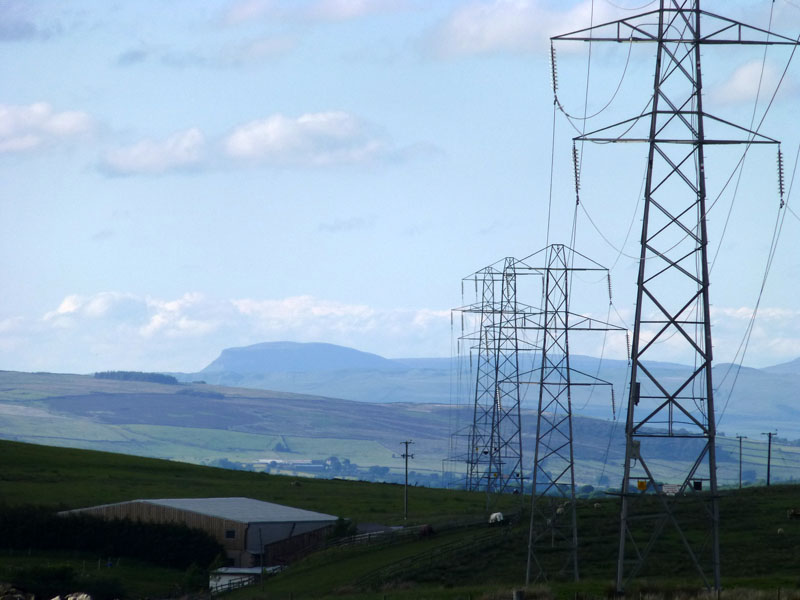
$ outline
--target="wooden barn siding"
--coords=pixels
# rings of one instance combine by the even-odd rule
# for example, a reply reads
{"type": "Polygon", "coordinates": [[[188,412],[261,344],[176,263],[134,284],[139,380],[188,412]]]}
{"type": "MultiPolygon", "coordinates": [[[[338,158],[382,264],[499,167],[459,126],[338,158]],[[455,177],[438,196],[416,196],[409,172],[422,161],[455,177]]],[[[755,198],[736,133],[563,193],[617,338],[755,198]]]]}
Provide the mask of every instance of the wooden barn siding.
{"type": "Polygon", "coordinates": [[[80,511],[100,516],[106,519],[125,518],[146,522],[163,523],[181,523],[191,527],[202,529],[214,536],[223,546],[230,556],[242,552],[245,547],[247,525],[243,523],[200,514],[171,507],[139,502],[126,503],[92,508],[80,511]],[[225,537],[226,530],[235,530],[235,538],[231,539],[225,537]]]}
{"type": "Polygon", "coordinates": [[[334,526],[330,525],[316,530],[303,533],[284,540],[265,545],[264,550],[264,564],[269,566],[274,565],[288,564],[306,555],[312,551],[322,547],[327,536],[334,526]]]}

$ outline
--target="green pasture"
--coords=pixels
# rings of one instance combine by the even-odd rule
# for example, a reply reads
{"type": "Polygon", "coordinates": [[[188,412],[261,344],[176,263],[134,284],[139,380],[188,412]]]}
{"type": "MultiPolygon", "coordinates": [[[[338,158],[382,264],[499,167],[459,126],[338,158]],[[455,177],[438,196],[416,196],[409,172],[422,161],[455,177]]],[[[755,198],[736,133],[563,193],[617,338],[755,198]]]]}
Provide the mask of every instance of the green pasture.
{"type": "MultiPolygon", "coordinates": [[[[233,593],[229,598],[301,599],[306,598],[505,598],[523,583],[527,548],[527,519],[495,529],[486,524],[486,498],[484,494],[411,487],[409,491],[409,524],[432,524],[436,535],[391,545],[335,548],[310,556],[260,586],[233,593]]],[[[352,481],[307,479],[227,470],[156,459],[0,441],[0,505],[36,504],[56,508],[72,508],[140,498],[245,496],[350,518],[361,523],[403,524],[403,486],[352,481]]],[[[800,520],[788,519],[786,510],[800,506],[800,487],[785,485],[727,491],[720,500],[723,583],[727,590],[793,588],[800,582],[800,520]]],[[[616,560],[618,505],[615,499],[591,499],[578,502],[580,584],[555,576],[535,593],[562,598],[603,597],[610,591],[616,560]]],[[[640,578],[632,583],[630,590],[696,590],[700,587],[674,534],[667,535],[640,578]]],[[[119,570],[109,569],[138,597],[173,593],[185,580],[186,574],[149,565],[129,564],[123,560],[119,570]],[[153,588],[129,588],[128,583],[140,580],[153,588]]],[[[25,549],[0,549],[0,567],[35,563],[70,564],[76,571],[97,570],[97,557],[53,555],[26,556],[25,549]]],[[[506,495],[496,509],[512,514],[529,500],[506,495]]],[[[561,559],[543,554],[542,561],[561,559]]]]}

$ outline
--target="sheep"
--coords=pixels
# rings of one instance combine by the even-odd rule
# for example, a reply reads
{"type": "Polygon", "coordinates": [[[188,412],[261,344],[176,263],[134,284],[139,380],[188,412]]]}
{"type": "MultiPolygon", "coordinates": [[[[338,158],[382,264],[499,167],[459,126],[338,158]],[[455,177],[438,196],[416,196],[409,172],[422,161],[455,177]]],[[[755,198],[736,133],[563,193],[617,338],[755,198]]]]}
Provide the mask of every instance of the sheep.
{"type": "Polygon", "coordinates": [[[796,508],[791,508],[787,510],[787,519],[795,519],[800,518],[800,509],[796,508]]]}
{"type": "Polygon", "coordinates": [[[779,535],[783,535],[784,533],[784,529],[782,528],[778,528],[777,533],[779,535]]]}
{"type": "Polygon", "coordinates": [[[489,524],[498,524],[503,522],[504,518],[503,513],[501,512],[494,512],[496,513],[492,513],[489,517],[489,524]]]}
{"type": "Polygon", "coordinates": [[[594,509],[596,510],[601,508],[601,504],[599,503],[594,503],[593,506],[594,509]]]}
{"type": "Polygon", "coordinates": [[[565,510],[565,508],[563,507],[559,507],[558,509],[557,507],[556,514],[559,515],[559,516],[564,514],[565,510]]]}

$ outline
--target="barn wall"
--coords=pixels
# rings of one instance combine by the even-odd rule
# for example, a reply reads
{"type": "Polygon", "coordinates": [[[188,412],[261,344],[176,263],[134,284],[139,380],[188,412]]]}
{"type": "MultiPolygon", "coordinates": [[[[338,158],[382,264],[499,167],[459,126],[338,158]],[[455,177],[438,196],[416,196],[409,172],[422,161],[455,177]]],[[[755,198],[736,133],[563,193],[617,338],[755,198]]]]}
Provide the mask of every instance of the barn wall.
{"type": "MultiPolygon", "coordinates": [[[[312,551],[322,546],[328,534],[332,529],[333,525],[327,525],[320,528],[295,535],[290,538],[265,545],[264,552],[264,565],[275,565],[288,564],[298,559],[312,551]]],[[[253,555],[253,560],[256,561],[259,557],[253,555]]]]}
{"type": "Polygon", "coordinates": [[[293,537],[321,529],[329,529],[334,524],[330,521],[305,522],[301,521],[299,522],[271,523],[251,523],[248,529],[245,549],[254,554],[259,554],[262,547],[293,537]]]}

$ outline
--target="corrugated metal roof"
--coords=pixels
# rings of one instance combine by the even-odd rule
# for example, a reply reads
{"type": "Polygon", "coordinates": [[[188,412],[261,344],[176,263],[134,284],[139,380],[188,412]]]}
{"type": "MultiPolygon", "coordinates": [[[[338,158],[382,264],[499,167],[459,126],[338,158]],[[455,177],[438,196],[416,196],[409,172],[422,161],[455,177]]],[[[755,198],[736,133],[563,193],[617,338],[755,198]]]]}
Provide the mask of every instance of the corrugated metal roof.
{"type": "Polygon", "coordinates": [[[141,499],[136,501],[160,505],[244,523],[306,522],[335,521],[338,517],[330,515],[243,497],[227,497],[223,498],[194,498],[172,499],[141,499]]]}

